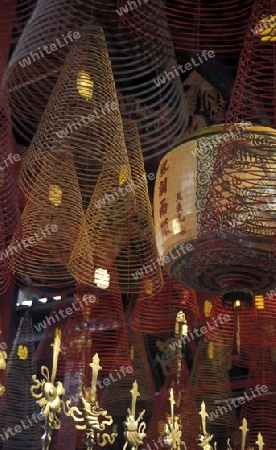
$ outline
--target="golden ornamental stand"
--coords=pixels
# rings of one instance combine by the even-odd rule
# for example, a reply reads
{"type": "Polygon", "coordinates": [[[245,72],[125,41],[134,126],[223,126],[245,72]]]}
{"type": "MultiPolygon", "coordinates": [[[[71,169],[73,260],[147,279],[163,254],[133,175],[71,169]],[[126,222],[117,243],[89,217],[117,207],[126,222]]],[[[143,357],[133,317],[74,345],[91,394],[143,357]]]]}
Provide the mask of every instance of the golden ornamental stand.
{"type": "Polygon", "coordinates": [[[72,417],[75,422],[82,422],[82,424],[76,424],[75,427],[80,430],[86,430],[85,442],[87,450],[93,450],[94,446],[97,445],[103,447],[108,443],[113,444],[118,433],[102,433],[105,429],[107,425],[113,425],[113,417],[107,414],[107,410],[100,408],[97,398],[97,383],[98,373],[102,368],[99,363],[100,361],[98,354],[95,354],[90,365],[92,371],[91,392],[88,392],[89,400],[85,399],[81,392],[82,410],[75,406],[70,408],[65,414],[72,417]],[[99,421],[100,417],[105,420],[99,421]]]}
{"type": "Polygon", "coordinates": [[[60,397],[65,393],[64,385],[59,381],[55,383],[56,374],[57,370],[58,356],[61,350],[60,348],[61,338],[61,331],[57,328],[53,345],[53,360],[52,373],[51,378],[48,367],[44,366],[41,367],[41,373],[44,379],[38,380],[36,375],[31,376],[34,383],[31,387],[30,390],[33,397],[39,399],[38,403],[42,408],[41,412],[45,417],[45,432],[41,439],[42,445],[42,450],[49,450],[52,439],[52,434],[54,429],[60,429],[61,424],[58,415],[61,411],[61,407],[64,406],[63,401],[60,397]],[[40,393],[34,392],[40,388],[40,393]]]}
{"type": "Polygon", "coordinates": [[[127,410],[128,414],[124,423],[125,429],[124,436],[126,441],[124,445],[123,450],[127,450],[128,444],[131,448],[131,450],[138,450],[139,445],[143,444],[143,440],[146,436],[145,430],[146,428],[146,424],[143,420],[140,424],[138,423],[142,420],[145,413],[145,409],[140,413],[137,419],[135,419],[136,411],[136,405],[137,397],[141,395],[138,391],[138,385],[136,381],[135,381],[130,392],[132,397],[131,408],[127,410]]]}

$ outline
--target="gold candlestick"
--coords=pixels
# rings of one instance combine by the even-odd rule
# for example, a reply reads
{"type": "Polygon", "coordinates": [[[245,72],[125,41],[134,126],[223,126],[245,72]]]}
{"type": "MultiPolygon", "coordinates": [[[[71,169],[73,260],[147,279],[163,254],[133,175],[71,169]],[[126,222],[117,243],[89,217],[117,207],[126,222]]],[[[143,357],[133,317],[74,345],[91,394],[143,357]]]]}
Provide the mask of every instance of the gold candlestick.
{"type": "Polygon", "coordinates": [[[242,424],[239,428],[242,432],[242,437],[241,450],[245,450],[246,438],[247,433],[249,430],[247,427],[247,421],[244,417],[242,423],[242,424]]]}
{"type": "Polygon", "coordinates": [[[38,380],[36,375],[31,376],[34,383],[31,387],[30,390],[33,397],[39,399],[38,403],[41,408],[41,411],[45,417],[45,432],[41,439],[42,445],[42,450],[49,450],[52,439],[52,434],[54,429],[59,429],[61,424],[58,416],[61,411],[61,408],[64,404],[60,397],[65,393],[64,385],[60,382],[55,383],[55,379],[57,370],[58,358],[60,351],[61,331],[57,329],[55,333],[54,343],[52,344],[53,348],[53,364],[51,377],[48,367],[44,366],[41,367],[42,381],[38,380]],[[34,392],[40,389],[40,393],[34,392]]]}
{"type": "Polygon", "coordinates": [[[137,450],[139,445],[143,444],[143,440],[146,436],[145,430],[146,428],[146,423],[143,421],[139,423],[142,419],[146,410],[144,410],[140,413],[137,419],[135,419],[136,411],[136,405],[137,397],[141,395],[138,391],[138,385],[136,381],[135,381],[130,391],[132,399],[131,402],[131,408],[127,409],[128,415],[124,424],[125,429],[124,436],[126,440],[124,445],[123,450],[127,450],[126,449],[129,444],[132,450],[137,450]]]}
{"type": "Polygon", "coordinates": [[[201,415],[202,427],[202,432],[205,436],[207,434],[206,429],[206,417],[208,417],[206,410],[205,402],[203,401],[202,400],[201,407],[201,411],[199,413],[200,417],[201,415]]]}
{"type": "Polygon", "coordinates": [[[265,444],[264,443],[261,433],[259,432],[258,434],[258,438],[256,442],[254,443],[258,444],[259,448],[259,450],[263,450],[265,444]]]}
{"type": "MultiPolygon", "coordinates": [[[[108,443],[113,444],[117,435],[117,432],[107,433],[103,433],[107,425],[113,425],[113,420],[112,416],[108,415],[106,410],[100,408],[97,398],[97,385],[98,373],[103,368],[99,365],[100,360],[97,353],[92,357],[92,362],[88,365],[91,367],[92,371],[91,392],[90,401],[87,401],[81,392],[81,397],[82,405],[81,409],[75,406],[70,408],[65,414],[72,417],[77,424],[75,425],[76,429],[86,430],[85,442],[87,450],[93,450],[94,446],[97,445],[103,447],[108,443]],[[100,417],[102,421],[99,421],[100,417]]],[[[67,404],[69,408],[69,401],[67,404]]]]}
{"type": "MultiPolygon", "coordinates": [[[[205,401],[202,401],[201,406],[201,410],[199,413],[201,417],[202,423],[202,434],[199,435],[198,440],[198,446],[202,448],[204,450],[213,450],[213,448],[210,444],[210,442],[213,438],[213,435],[208,433],[206,429],[206,417],[208,417],[208,413],[206,411],[205,401]]],[[[214,445],[216,449],[217,444],[216,441],[214,445]]]]}
{"type": "Polygon", "coordinates": [[[96,401],[96,397],[97,397],[96,393],[97,389],[97,383],[98,375],[99,371],[103,368],[99,365],[99,361],[100,361],[97,353],[96,353],[93,358],[91,363],[89,365],[92,369],[91,391],[91,401],[96,401]]]}

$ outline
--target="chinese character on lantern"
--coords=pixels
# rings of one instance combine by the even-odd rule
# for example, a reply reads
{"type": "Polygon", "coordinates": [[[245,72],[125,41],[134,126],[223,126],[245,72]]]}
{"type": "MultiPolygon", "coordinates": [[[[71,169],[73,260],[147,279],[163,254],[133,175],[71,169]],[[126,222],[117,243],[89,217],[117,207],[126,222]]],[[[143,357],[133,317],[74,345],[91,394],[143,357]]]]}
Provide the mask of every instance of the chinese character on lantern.
{"type": "Polygon", "coordinates": [[[161,232],[163,236],[166,236],[172,232],[169,229],[168,222],[168,218],[166,218],[163,222],[161,222],[160,226],[161,228],[161,232]]]}
{"type": "Polygon", "coordinates": [[[160,171],[160,176],[162,177],[168,169],[169,168],[167,164],[168,162],[168,160],[166,160],[161,164],[160,171]]]}
{"type": "Polygon", "coordinates": [[[160,198],[163,194],[167,193],[167,176],[164,180],[160,180],[159,189],[159,196],[160,198]]]}
{"type": "Polygon", "coordinates": [[[160,203],[160,217],[162,217],[162,216],[167,214],[168,202],[167,204],[165,197],[160,203]]]}

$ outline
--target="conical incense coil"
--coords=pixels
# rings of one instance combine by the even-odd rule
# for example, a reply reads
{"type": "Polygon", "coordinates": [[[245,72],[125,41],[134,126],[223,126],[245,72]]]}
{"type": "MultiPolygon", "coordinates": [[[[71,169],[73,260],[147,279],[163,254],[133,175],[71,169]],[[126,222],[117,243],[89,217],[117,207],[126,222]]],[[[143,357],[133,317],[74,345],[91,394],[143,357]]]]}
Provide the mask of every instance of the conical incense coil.
{"type": "MultiPolygon", "coordinates": [[[[144,281],[144,277],[136,277],[137,272],[140,273],[141,268],[152,264],[158,257],[156,246],[152,212],[148,191],[148,182],[156,177],[154,173],[145,174],[143,158],[137,126],[134,121],[123,119],[125,139],[130,167],[131,173],[133,192],[135,198],[135,202],[131,208],[131,213],[125,222],[124,229],[119,241],[120,251],[116,259],[121,288],[125,291],[138,293],[145,296],[149,295],[147,285],[144,281]]],[[[151,284],[151,295],[153,295],[162,288],[163,282],[161,267],[158,265],[148,276],[148,285],[151,284]]],[[[127,195],[123,190],[122,195],[127,195]]]]}
{"type": "Polygon", "coordinates": [[[177,64],[172,43],[169,34],[165,13],[160,21],[156,20],[155,14],[148,16],[150,23],[148,27],[146,36],[135,36],[122,17],[118,14],[116,2],[109,0],[104,4],[98,0],[93,3],[95,7],[94,14],[104,30],[118,95],[122,117],[134,119],[138,127],[144,160],[148,160],[160,154],[170,147],[183,135],[188,125],[188,115],[181,81],[179,75],[160,83],[159,76],[177,64]],[[155,30],[148,40],[150,30],[155,30]],[[124,51],[117,51],[123,47],[124,51]]]}
{"type": "Polygon", "coordinates": [[[75,282],[67,269],[67,264],[81,225],[83,217],[82,202],[72,155],[61,151],[54,156],[48,153],[44,159],[44,163],[31,192],[21,217],[21,220],[8,249],[11,266],[15,274],[17,282],[21,284],[26,276],[34,288],[47,291],[65,292],[74,289],[75,282]]]}
{"type": "Polygon", "coordinates": [[[124,169],[124,182],[130,181],[130,173],[123,133],[123,127],[109,58],[103,32],[100,28],[92,23],[82,29],[82,35],[78,42],[73,44],[41,120],[36,134],[23,162],[20,184],[23,191],[28,195],[36,178],[42,167],[44,158],[47,153],[57,153],[61,150],[72,153],[85,209],[88,205],[97,180],[105,164],[113,168],[114,180],[117,176],[118,188],[120,174],[124,169]]]}
{"type": "MultiPolygon", "coordinates": [[[[155,405],[148,429],[148,434],[145,443],[150,445],[153,449],[152,441],[158,441],[159,435],[164,438],[164,428],[171,414],[169,400],[170,389],[173,389],[175,403],[175,416],[179,417],[182,427],[182,440],[185,441],[187,448],[194,450],[198,448],[196,445],[196,439],[198,435],[200,426],[200,417],[197,410],[193,388],[191,384],[190,377],[185,361],[181,360],[181,378],[178,385],[176,377],[177,365],[176,361],[171,365],[170,369],[158,396],[156,400],[155,405]]],[[[157,444],[159,448],[161,445],[157,444]]]]}
{"type": "MultiPolygon", "coordinates": [[[[69,270],[79,284],[89,286],[94,288],[98,286],[104,289],[117,290],[117,258],[125,241],[123,240],[128,218],[131,217],[135,203],[133,203],[133,186],[128,183],[128,166],[122,166],[120,176],[114,171],[112,165],[109,164],[104,166],[96,185],[90,203],[83,220],[82,226],[75,245],[72,251],[68,265],[69,270]],[[124,195],[113,196],[109,191],[119,193],[120,186],[124,190],[127,185],[130,189],[124,192],[124,195]],[[112,196],[111,201],[104,199],[110,195],[112,196]],[[107,204],[102,206],[102,202],[107,204]]],[[[130,275],[127,270],[127,263],[126,261],[125,273],[121,273],[122,284],[126,283],[125,278],[129,281],[130,275]]]]}
{"type": "Polygon", "coordinates": [[[44,110],[71,45],[80,38],[80,29],[83,24],[92,18],[93,5],[89,6],[83,2],[73,0],[69,2],[56,0],[38,0],[34,8],[32,1],[26,0],[12,10],[11,4],[7,7],[13,17],[18,15],[15,37],[22,31],[20,39],[12,55],[9,66],[6,70],[4,82],[10,93],[10,103],[12,110],[13,122],[17,132],[21,134],[27,141],[31,140],[44,110]]]}

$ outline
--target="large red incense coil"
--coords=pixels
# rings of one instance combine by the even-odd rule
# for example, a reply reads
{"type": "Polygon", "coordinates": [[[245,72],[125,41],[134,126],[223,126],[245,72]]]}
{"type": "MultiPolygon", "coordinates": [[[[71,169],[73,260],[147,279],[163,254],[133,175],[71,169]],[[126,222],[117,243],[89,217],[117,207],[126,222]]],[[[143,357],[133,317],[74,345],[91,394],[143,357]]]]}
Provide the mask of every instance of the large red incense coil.
{"type": "MultiPolygon", "coordinates": [[[[1,25],[0,29],[1,39],[1,46],[5,41],[10,46],[18,41],[24,27],[28,21],[30,17],[35,6],[35,3],[31,0],[25,0],[21,1],[15,0],[4,0],[1,4],[1,20],[0,18],[1,25]]],[[[4,51],[5,56],[8,56],[9,51],[4,51]]]]}
{"type": "Polygon", "coordinates": [[[206,406],[206,411],[213,420],[207,417],[206,426],[208,432],[214,435],[214,442],[217,437],[225,437],[225,445],[226,443],[226,437],[231,437],[237,425],[236,417],[236,413],[234,409],[228,410],[221,413],[219,409],[231,395],[230,381],[228,371],[228,362],[225,348],[216,346],[201,339],[198,347],[198,351],[194,363],[191,376],[191,381],[194,388],[198,412],[203,400],[206,406]]]}
{"type": "MultiPolygon", "coordinates": [[[[143,333],[155,334],[166,333],[170,333],[174,331],[175,321],[177,312],[182,310],[187,313],[188,323],[189,321],[193,323],[197,320],[198,313],[196,293],[194,291],[185,289],[184,287],[175,283],[163,270],[164,286],[162,289],[157,295],[146,298],[143,294],[139,295],[135,302],[131,318],[131,325],[132,329],[143,333]]],[[[145,277],[145,284],[148,280],[148,274],[145,277]]],[[[150,269],[145,268],[149,273],[150,269]]],[[[149,281],[149,288],[150,286],[150,279],[149,281]]]]}
{"type": "MultiPolygon", "coordinates": [[[[166,69],[166,60],[170,66],[176,63],[171,44],[167,50],[168,35],[166,26],[161,39],[153,39],[149,46],[144,46],[144,40],[133,39],[127,29],[122,29],[116,9],[116,4],[110,0],[109,4],[103,4],[96,1],[89,6],[84,2],[70,2],[70,4],[53,0],[39,1],[32,17],[25,29],[22,38],[13,55],[9,68],[6,73],[5,81],[10,93],[10,101],[12,108],[14,124],[18,132],[25,136],[25,140],[30,140],[37,125],[60,71],[71,42],[67,37],[67,32],[81,32],[81,28],[87,21],[93,19],[93,13],[105,29],[117,89],[120,94],[122,114],[126,117],[130,116],[138,123],[143,152],[147,154],[148,159],[169,146],[186,130],[188,119],[184,102],[184,95],[179,78],[158,87],[154,85],[154,78],[166,69]],[[48,55],[43,50],[45,45],[54,44],[59,48],[48,55]],[[30,58],[31,63],[22,68],[19,63],[26,57],[30,58]],[[31,51],[34,55],[36,49],[43,53],[38,53],[38,58],[29,55],[31,51]],[[133,82],[128,82],[135,77],[137,88],[133,89],[133,82]],[[58,38],[61,42],[61,46],[55,42],[58,38]],[[70,43],[65,45],[64,36],[70,43]],[[55,26],[48,27],[49,22],[55,26]],[[124,52],[120,51],[124,46],[124,52]]],[[[152,26],[157,27],[153,19],[152,26]]]]}
{"type": "Polygon", "coordinates": [[[226,123],[216,158],[210,187],[207,194],[199,232],[200,239],[185,268],[186,273],[190,272],[188,285],[212,293],[222,294],[224,299],[232,301],[239,299],[252,303],[255,295],[263,294],[275,286],[276,271],[275,256],[275,202],[274,198],[275,186],[275,121],[276,113],[274,100],[275,84],[275,40],[274,29],[265,25],[264,18],[270,18],[275,4],[271,1],[256,2],[254,6],[240,61],[229,109],[226,118],[226,123]],[[235,125],[242,121],[248,125],[238,130],[235,125]],[[254,32],[255,25],[263,31],[254,32]]]}
{"type": "Polygon", "coordinates": [[[155,393],[156,389],[151,366],[148,357],[144,336],[130,330],[128,331],[131,356],[131,364],[128,369],[124,368],[118,371],[118,373],[110,371],[114,381],[112,379],[109,374],[110,384],[103,389],[102,394],[102,399],[103,403],[107,409],[114,417],[125,417],[127,413],[127,409],[130,407],[131,401],[130,391],[133,383],[136,380],[138,384],[138,389],[140,394],[137,405],[140,411],[141,410],[145,409],[145,416],[151,415],[155,399],[155,393]]]}
{"type": "MultiPolygon", "coordinates": [[[[269,353],[264,347],[260,347],[261,351],[255,354],[252,350],[249,375],[245,392],[243,394],[244,401],[240,415],[240,418],[246,418],[249,431],[247,435],[246,442],[247,446],[254,446],[260,432],[262,435],[265,446],[268,450],[273,450],[275,446],[276,433],[275,428],[276,387],[276,365],[271,360],[269,353]]],[[[240,438],[241,432],[238,437],[240,438]]]]}
{"type": "MultiPolygon", "coordinates": [[[[63,357],[65,366],[71,367],[70,372],[79,372],[80,380],[85,388],[89,383],[89,376],[91,369],[89,366],[92,360],[92,356],[97,352],[101,361],[102,370],[102,374],[108,373],[111,368],[116,369],[122,365],[126,365],[130,364],[130,354],[125,322],[122,306],[120,291],[117,284],[117,292],[109,292],[102,289],[92,289],[88,287],[80,289],[72,307],[75,308],[68,320],[62,338],[62,345],[63,357]]],[[[61,366],[60,371],[65,373],[61,366]]]]}
{"type": "MultiPolygon", "coordinates": [[[[36,375],[36,365],[33,360],[35,351],[32,320],[27,312],[21,320],[12,348],[9,358],[7,369],[8,385],[8,395],[4,411],[5,418],[4,423],[4,429],[7,430],[10,426],[13,431],[16,425],[21,425],[21,433],[8,433],[5,436],[6,441],[4,445],[8,450],[23,449],[29,449],[34,450],[40,447],[40,438],[42,434],[41,421],[31,421],[31,427],[28,418],[31,420],[33,414],[37,417],[40,412],[39,406],[30,393],[30,389],[32,385],[32,375],[36,375]]],[[[3,429],[0,434],[4,434],[3,429]]]]}
{"type": "Polygon", "coordinates": [[[208,2],[203,0],[195,2],[191,0],[179,0],[173,3],[168,1],[164,2],[157,0],[150,2],[138,1],[132,2],[128,5],[122,0],[118,0],[118,4],[117,11],[121,11],[121,20],[135,35],[139,35],[146,40],[152,40],[154,33],[161,34],[159,30],[151,26],[153,19],[158,24],[161,29],[165,26],[165,22],[164,17],[166,17],[169,26],[169,30],[174,46],[175,50],[184,52],[187,54],[195,57],[197,52],[213,50],[216,55],[223,55],[223,57],[236,57],[241,50],[248,23],[253,0],[247,0],[241,4],[239,0],[230,0],[224,1],[218,5],[215,1],[208,2]],[[234,20],[236,24],[235,28],[232,25],[234,20]]]}
{"type": "MultiPolygon", "coordinates": [[[[193,388],[190,381],[190,377],[185,360],[182,360],[181,365],[181,376],[178,385],[176,377],[177,367],[177,362],[174,362],[171,366],[168,374],[160,391],[157,396],[153,412],[147,431],[147,436],[145,440],[145,448],[148,443],[153,448],[152,442],[158,442],[158,436],[164,436],[164,427],[171,413],[170,408],[169,395],[170,397],[170,389],[173,388],[174,398],[176,404],[174,408],[174,415],[181,418],[182,432],[182,436],[181,440],[185,442],[187,449],[196,450],[197,448],[196,440],[200,431],[200,420],[199,412],[197,409],[193,388]]],[[[160,447],[160,443],[156,445],[160,447]]]]}
{"type": "Polygon", "coordinates": [[[45,155],[44,163],[33,187],[23,211],[20,223],[14,234],[9,250],[10,263],[18,283],[23,284],[29,283],[33,288],[46,292],[68,292],[74,290],[75,282],[67,269],[67,264],[81,225],[83,216],[82,202],[72,154],[64,152],[60,149],[60,153],[45,155]]]}

